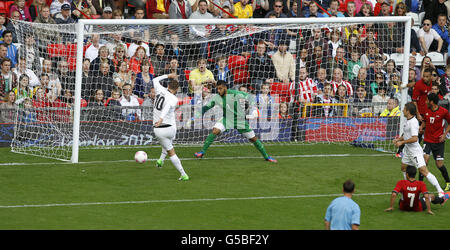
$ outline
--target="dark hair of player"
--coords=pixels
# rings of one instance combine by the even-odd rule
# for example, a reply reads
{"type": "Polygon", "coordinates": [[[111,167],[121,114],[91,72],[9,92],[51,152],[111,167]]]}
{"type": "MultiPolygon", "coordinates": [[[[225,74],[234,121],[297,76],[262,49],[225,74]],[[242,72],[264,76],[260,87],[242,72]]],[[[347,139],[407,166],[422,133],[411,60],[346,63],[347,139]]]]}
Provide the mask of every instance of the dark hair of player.
{"type": "Polygon", "coordinates": [[[408,110],[411,115],[415,116],[416,114],[416,107],[414,103],[410,102],[409,102],[405,104],[405,108],[408,110]]]}
{"type": "Polygon", "coordinates": [[[431,100],[434,104],[438,104],[439,102],[439,96],[435,93],[431,93],[427,95],[429,96],[427,97],[430,102],[431,100]]]}
{"type": "Polygon", "coordinates": [[[227,87],[227,82],[223,80],[218,80],[216,84],[216,87],[220,86],[218,85],[222,85],[226,87],[227,87]]]}
{"type": "Polygon", "coordinates": [[[407,175],[411,178],[415,178],[417,170],[416,167],[409,165],[408,165],[406,169],[406,171],[407,175]]]}
{"type": "Polygon", "coordinates": [[[345,181],[343,185],[343,189],[345,193],[352,193],[354,191],[355,185],[353,181],[352,180],[349,180],[345,181]]]}
{"type": "Polygon", "coordinates": [[[171,79],[168,84],[168,88],[172,90],[177,90],[179,87],[179,82],[177,80],[171,79]]]}

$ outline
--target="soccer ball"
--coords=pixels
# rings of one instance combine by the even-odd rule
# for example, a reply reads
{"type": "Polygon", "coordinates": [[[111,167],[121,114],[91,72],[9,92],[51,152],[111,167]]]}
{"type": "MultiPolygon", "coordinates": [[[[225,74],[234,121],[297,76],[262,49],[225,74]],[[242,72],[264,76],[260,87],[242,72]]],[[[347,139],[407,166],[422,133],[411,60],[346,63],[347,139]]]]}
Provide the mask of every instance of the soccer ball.
{"type": "Polygon", "coordinates": [[[145,163],[147,160],[147,153],[143,151],[139,151],[135,153],[135,161],[138,163],[145,163]]]}

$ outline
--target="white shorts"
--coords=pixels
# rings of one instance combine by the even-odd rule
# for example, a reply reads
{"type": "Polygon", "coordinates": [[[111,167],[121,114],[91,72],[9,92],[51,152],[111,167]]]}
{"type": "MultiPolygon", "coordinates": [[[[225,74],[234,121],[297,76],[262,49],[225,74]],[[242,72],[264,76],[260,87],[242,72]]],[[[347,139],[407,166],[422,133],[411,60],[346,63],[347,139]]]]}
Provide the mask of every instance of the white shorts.
{"type": "Polygon", "coordinates": [[[425,160],[424,159],[423,154],[415,155],[410,155],[404,154],[401,161],[403,164],[407,165],[416,166],[414,167],[419,168],[425,166],[426,166],[425,160]]]}
{"type": "Polygon", "coordinates": [[[167,151],[168,151],[174,148],[173,147],[172,143],[176,136],[176,126],[173,126],[173,125],[169,127],[159,128],[155,127],[154,130],[155,135],[159,141],[163,149],[164,149],[167,151]]]}

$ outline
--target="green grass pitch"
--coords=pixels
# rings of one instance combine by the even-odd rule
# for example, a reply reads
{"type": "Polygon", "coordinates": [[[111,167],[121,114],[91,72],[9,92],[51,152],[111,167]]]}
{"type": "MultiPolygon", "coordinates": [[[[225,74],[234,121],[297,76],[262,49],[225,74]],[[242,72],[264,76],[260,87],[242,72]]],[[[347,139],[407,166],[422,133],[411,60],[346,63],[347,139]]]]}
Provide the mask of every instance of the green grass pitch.
{"type": "MultiPolygon", "coordinates": [[[[433,204],[434,217],[425,213],[402,212],[397,209],[390,213],[384,211],[389,205],[390,194],[397,181],[402,178],[399,159],[391,155],[366,149],[328,144],[306,145],[266,145],[267,152],[278,160],[277,164],[265,162],[252,144],[235,146],[212,146],[203,160],[194,159],[192,154],[202,147],[175,147],[191,180],[187,182],[178,181],[179,174],[167,158],[163,169],[155,169],[155,160],[142,164],[133,162],[134,152],[144,149],[152,160],[159,157],[160,147],[80,150],[80,164],[75,164],[12,153],[9,148],[0,148],[0,182],[2,187],[0,192],[0,230],[28,229],[104,229],[207,230],[211,229],[234,230],[324,230],[324,217],[327,206],[336,197],[342,195],[342,183],[350,178],[356,182],[356,192],[354,198],[361,208],[361,230],[404,230],[419,229],[450,230],[450,203],[443,206],[433,204]]],[[[436,175],[441,185],[445,182],[431,159],[429,170],[436,175]]],[[[437,191],[426,181],[428,189],[432,192],[437,191]]],[[[449,157],[449,144],[445,155],[449,157]]]]}

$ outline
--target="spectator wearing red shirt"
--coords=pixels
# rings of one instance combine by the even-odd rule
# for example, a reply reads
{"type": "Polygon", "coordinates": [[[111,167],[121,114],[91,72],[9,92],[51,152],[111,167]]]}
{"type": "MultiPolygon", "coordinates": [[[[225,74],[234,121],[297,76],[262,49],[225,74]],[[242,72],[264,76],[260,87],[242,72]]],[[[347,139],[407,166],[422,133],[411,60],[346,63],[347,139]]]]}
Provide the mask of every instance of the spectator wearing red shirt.
{"type": "Polygon", "coordinates": [[[343,75],[343,70],[340,68],[335,68],[333,71],[333,75],[331,83],[332,89],[333,87],[333,91],[334,95],[336,93],[338,88],[340,85],[344,85],[346,87],[348,96],[353,96],[353,90],[352,86],[349,81],[344,80],[343,75]]]}
{"type": "Polygon", "coordinates": [[[147,18],[154,19],[165,19],[169,18],[168,12],[171,4],[171,0],[163,0],[163,6],[159,6],[159,4],[157,0],[148,0],[147,3],[147,18]]]}
{"type": "Polygon", "coordinates": [[[129,70],[133,71],[135,74],[139,74],[141,71],[141,65],[144,60],[148,60],[150,63],[150,69],[149,73],[152,74],[154,74],[154,70],[153,66],[151,62],[151,59],[146,56],[145,48],[141,46],[139,46],[136,50],[134,54],[135,55],[131,57],[129,61],[129,70]]]}
{"type": "Polygon", "coordinates": [[[301,67],[299,71],[299,85],[298,83],[299,91],[299,98],[302,103],[306,102],[308,103],[313,102],[315,98],[318,94],[318,89],[313,79],[309,78],[308,75],[307,69],[305,67],[301,67]]]}
{"type": "Polygon", "coordinates": [[[390,3],[386,0],[377,0],[377,4],[376,2],[375,6],[373,10],[374,10],[374,16],[379,16],[381,12],[382,8],[382,5],[386,3],[386,4],[390,6],[389,9],[389,13],[392,13],[393,9],[392,5],[390,5],[390,3]]]}
{"type": "Polygon", "coordinates": [[[46,91],[42,88],[38,88],[34,97],[33,102],[33,107],[36,108],[36,118],[37,120],[42,122],[46,122],[50,120],[50,114],[48,109],[45,108],[50,107],[50,104],[45,92],[46,91]]]}
{"type": "Polygon", "coordinates": [[[11,16],[9,17],[11,17],[14,11],[18,11],[20,15],[19,20],[28,21],[28,22],[32,22],[32,19],[28,7],[25,7],[25,0],[15,0],[13,5],[11,7],[9,12],[11,16]]]}

